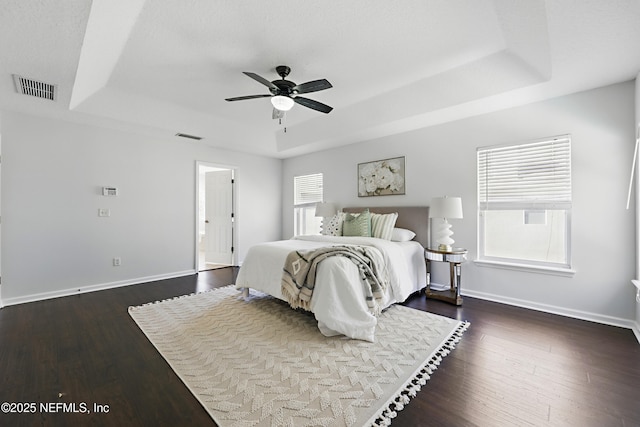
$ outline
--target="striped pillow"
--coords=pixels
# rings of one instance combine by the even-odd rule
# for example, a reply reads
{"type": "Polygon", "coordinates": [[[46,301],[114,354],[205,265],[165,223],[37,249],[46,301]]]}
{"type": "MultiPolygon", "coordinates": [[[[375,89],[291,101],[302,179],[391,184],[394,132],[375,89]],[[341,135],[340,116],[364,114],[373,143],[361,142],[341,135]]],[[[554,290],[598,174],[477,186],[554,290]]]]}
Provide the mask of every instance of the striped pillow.
{"type": "Polygon", "coordinates": [[[347,213],[344,219],[342,229],[342,236],[352,236],[371,237],[371,218],[369,210],[365,210],[365,211],[359,214],[353,214],[347,213]]]}
{"type": "Polygon", "coordinates": [[[398,215],[397,211],[396,213],[384,214],[371,214],[371,236],[387,240],[391,240],[393,232],[398,215]]]}

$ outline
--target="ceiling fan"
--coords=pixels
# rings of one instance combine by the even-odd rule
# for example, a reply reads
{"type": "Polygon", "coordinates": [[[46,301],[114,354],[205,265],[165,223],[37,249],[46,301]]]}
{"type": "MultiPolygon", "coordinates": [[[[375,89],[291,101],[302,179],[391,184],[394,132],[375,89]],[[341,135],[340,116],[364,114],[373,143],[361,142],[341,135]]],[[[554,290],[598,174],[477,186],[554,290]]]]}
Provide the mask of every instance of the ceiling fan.
{"type": "Polygon", "coordinates": [[[333,108],[320,102],[304,97],[298,95],[324,90],[332,87],[331,83],[325,79],[321,79],[299,84],[293,82],[286,79],[291,70],[289,66],[281,65],[276,67],[276,71],[281,78],[280,80],[269,81],[255,73],[249,72],[242,72],[246,75],[264,85],[270,90],[271,94],[253,95],[228,98],[225,101],[234,101],[270,97],[274,108],[272,117],[275,119],[280,119],[284,117],[284,112],[289,111],[293,106],[296,103],[323,113],[327,113],[331,112],[333,108]]]}

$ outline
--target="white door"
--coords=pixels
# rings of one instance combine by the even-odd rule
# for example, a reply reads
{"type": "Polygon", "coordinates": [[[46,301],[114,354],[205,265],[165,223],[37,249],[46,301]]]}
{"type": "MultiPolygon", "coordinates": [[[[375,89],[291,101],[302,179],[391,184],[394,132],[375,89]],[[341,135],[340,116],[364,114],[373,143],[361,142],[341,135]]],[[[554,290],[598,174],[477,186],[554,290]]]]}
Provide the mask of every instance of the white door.
{"type": "Polygon", "coordinates": [[[222,170],[218,171],[207,172],[205,176],[205,263],[232,265],[233,227],[233,197],[232,170],[222,170]]]}

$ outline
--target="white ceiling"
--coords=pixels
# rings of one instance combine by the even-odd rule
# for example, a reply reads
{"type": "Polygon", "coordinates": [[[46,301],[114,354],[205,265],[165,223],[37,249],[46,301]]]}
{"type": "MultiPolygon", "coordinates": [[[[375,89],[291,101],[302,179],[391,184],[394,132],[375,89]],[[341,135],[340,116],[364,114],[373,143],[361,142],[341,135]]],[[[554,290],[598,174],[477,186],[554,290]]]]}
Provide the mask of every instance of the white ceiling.
{"type": "Polygon", "coordinates": [[[258,1],[206,0],[3,0],[0,9],[0,109],[174,137],[179,132],[201,136],[198,143],[282,158],[369,139],[632,79],[640,72],[640,0],[406,0],[399,2],[372,0],[305,2],[293,0],[258,1]],[[278,78],[274,66],[283,64],[292,67],[288,79],[300,83],[326,77],[334,88],[305,95],[335,108],[327,115],[295,104],[282,125],[271,119],[272,108],[267,98],[226,103],[224,98],[267,93],[267,88],[241,73],[248,70],[273,81],[278,78]],[[56,102],[18,94],[13,83],[13,74],[58,85],[56,102]]]}

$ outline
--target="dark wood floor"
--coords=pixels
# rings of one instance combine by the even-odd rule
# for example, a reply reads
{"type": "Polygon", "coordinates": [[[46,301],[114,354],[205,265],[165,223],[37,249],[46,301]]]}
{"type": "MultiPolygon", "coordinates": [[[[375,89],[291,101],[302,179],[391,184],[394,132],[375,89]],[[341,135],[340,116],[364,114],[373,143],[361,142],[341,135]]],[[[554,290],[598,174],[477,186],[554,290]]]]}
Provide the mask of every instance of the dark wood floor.
{"type": "MultiPolygon", "coordinates": [[[[465,297],[463,307],[456,307],[418,295],[406,302],[410,307],[472,322],[457,348],[442,363],[425,387],[393,421],[393,426],[541,426],[640,426],[640,346],[630,330],[596,324],[465,297]]],[[[234,282],[238,269],[226,268],[201,273],[197,275],[3,308],[0,312],[0,402],[14,402],[13,410],[26,403],[49,403],[49,413],[43,413],[39,405],[35,414],[0,414],[0,426],[34,425],[61,426],[93,425],[118,426],[206,426],[215,424],[129,317],[127,307],[226,285],[234,282]],[[85,403],[92,414],[68,413],[60,403],[75,404],[78,411],[83,411],[85,403]],[[102,406],[107,413],[94,413],[94,403],[102,406]]]]}

